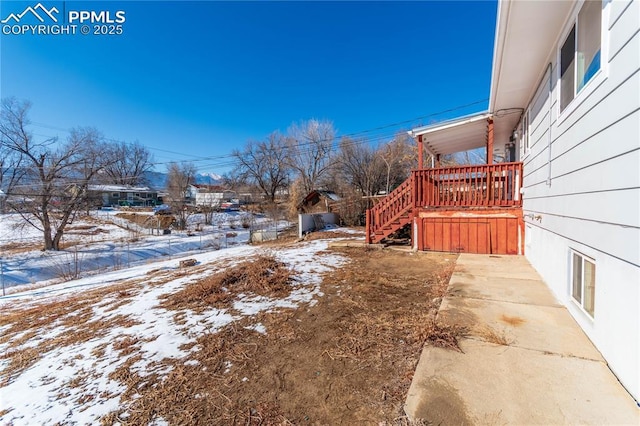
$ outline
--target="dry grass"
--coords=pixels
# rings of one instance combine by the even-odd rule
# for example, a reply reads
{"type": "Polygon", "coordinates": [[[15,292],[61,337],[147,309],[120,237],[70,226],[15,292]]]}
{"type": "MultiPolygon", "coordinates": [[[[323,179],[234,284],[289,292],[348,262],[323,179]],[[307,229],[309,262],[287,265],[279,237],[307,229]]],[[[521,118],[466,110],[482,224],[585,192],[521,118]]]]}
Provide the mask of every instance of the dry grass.
{"type": "MultiPolygon", "coordinates": [[[[428,323],[429,311],[438,307],[452,268],[439,265],[406,255],[374,251],[344,249],[352,256],[352,263],[326,276],[323,288],[325,295],[313,308],[265,312],[239,320],[213,333],[206,333],[180,349],[187,350],[197,347],[188,357],[179,360],[167,359],[156,365],[172,370],[166,379],[139,376],[126,362],[111,377],[128,387],[121,400],[122,408],[102,418],[101,424],[149,424],[161,418],[171,424],[234,424],[257,425],[290,424],[345,424],[362,423],[362,419],[387,419],[385,425],[407,426],[426,424],[412,422],[399,414],[421,349],[425,341],[456,349],[451,339],[457,331],[428,323]],[[392,264],[381,262],[389,256],[399,264],[412,260],[413,266],[399,273],[392,264]],[[250,328],[260,323],[269,331],[263,335],[250,328]]],[[[264,255],[251,262],[245,262],[187,286],[181,291],[166,298],[163,304],[177,310],[174,320],[178,323],[184,322],[185,309],[201,309],[218,304],[228,306],[231,294],[248,293],[272,296],[288,294],[291,288],[289,271],[272,256],[264,255]]],[[[124,340],[117,347],[125,350],[136,342],[124,340]]]]}
{"type": "Polygon", "coordinates": [[[439,323],[434,319],[430,318],[425,321],[424,327],[417,331],[416,338],[432,346],[454,350],[462,352],[458,342],[460,338],[465,337],[468,333],[467,328],[458,325],[452,324],[451,325],[439,323]]]}
{"type": "Polygon", "coordinates": [[[43,246],[43,243],[16,242],[13,242],[1,245],[0,244],[0,248],[4,254],[14,254],[34,251],[41,250],[43,246]]]}
{"type": "MultiPolygon", "coordinates": [[[[19,348],[7,351],[0,355],[0,359],[8,359],[8,365],[0,374],[0,386],[6,385],[28,368],[35,364],[42,357],[52,350],[79,344],[86,342],[114,327],[122,327],[127,328],[138,324],[138,322],[127,316],[121,315],[117,315],[106,320],[94,321],[86,321],[93,315],[86,316],[81,314],[78,318],[70,317],[63,318],[59,326],[67,328],[65,332],[53,338],[41,340],[36,346],[27,348],[19,348]]],[[[8,347],[15,347],[13,344],[8,347]]]]}
{"type": "Polygon", "coordinates": [[[175,217],[172,215],[153,215],[133,213],[123,212],[119,212],[115,216],[129,221],[142,227],[147,228],[153,228],[168,229],[175,221],[175,217]]]}
{"type": "Polygon", "coordinates": [[[305,235],[304,240],[309,241],[324,239],[346,238],[353,239],[358,238],[364,240],[364,236],[356,234],[337,231],[333,232],[334,231],[316,231],[305,235]]]}
{"type": "MultiPolygon", "coordinates": [[[[108,377],[126,387],[120,399],[121,408],[103,417],[100,424],[151,424],[162,418],[170,424],[234,424],[257,425],[288,424],[373,424],[385,419],[385,425],[423,425],[409,422],[400,412],[421,348],[426,343],[458,350],[456,339],[465,331],[435,323],[431,314],[445,293],[453,262],[445,263],[445,255],[424,256],[405,253],[358,249],[341,249],[344,255],[351,258],[351,263],[326,275],[321,289],[325,295],[317,300],[317,304],[299,309],[284,309],[243,318],[213,333],[205,333],[180,349],[194,349],[184,358],[150,362],[143,375],[134,365],[141,359],[140,347],[146,339],[125,333],[112,341],[95,348],[92,356],[100,358],[112,347],[123,361],[108,377]],[[269,331],[264,335],[251,328],[262,324],[269,331]],[[161,378],[159,371],[170,371],[161,378]]],[[[126,327],[135,323],[129,318],[118,315],[98,323],[92,315],[92,306],[98,305],[104,310],[121,306],[139,293],[139,283],[130,282],[62,301],[20,310],[9,310],[0,317],[0,325],[10,324],[9,334],[15,337],[19,331],[46,329],[54,323],[68,328],[68,332],[28,350],[13,349],[9,356],[11,363],[5,381],[27,368],[54,346],[59,347],[85,341],[115,326],[126,327]]],[[[285,297],[291,293],[293,281],[289,269],[272,255],[264,254],[251,261],[241,263],[200,280],[164,297],[161,306],[175,311],[174,319],[178,327],[186,322],[186,310],[203,311],[212,306],[229,308],[230,302],[240,294],[285,297]]],[[[155,286],[175,277],[177,273],[158,270],[145,277],[146,285],[155,286]]],[[[78,403],[89,405],[111,395],[79,395],[78,403]]],[[[81,374],[68,385],[80,388],[91,379],[91,374],[81,374]]]]}
{"type": "Polygon", "coordinates": [[[423,419],[410,420],[407,416],[402,416],[397,418],[390,422],[380,422],[377,426],[428,426],[433,424],[423,419]]]}
{"type": "Polygon", "coordinates": [[[114,350],[118,351],[123,355],[127,355],[137,350],[139,350],[139,346],[136,344],[139,342],[139,338],[134,336],[127,335],[127,336],[115,341],[112,346],[114,350]]]}
{"type": "Polygon", "coordinates": [[[94,225],[74,225],[66,228],[65,235],[98,235],[102,233],[108,234],[109,231],[101,228],[94,225]]]}
{"type": "Polygon", "coordinates": [[[284,263],[278,261],[273,254],[264,254],[251,261],[246,261],[188,285],[183,289],[173,294],[166,296],[161,306],[168,309],[193,309],[197,311],[211,307],[226,307],[231,300],[241,293],[247,293],[272,297],[285,297],[292,291],[292,282],[291,273],[284,263]]]}
{"type": "Polygon", "coordinates": [[[127,389],[121,399],[122,407],[119,411],[110,413],[101,419],[102,426],[122,423],[124,419],[127,424],[151,424],[160,417],[170,424],[233,424],[256,425],[291,424],[283,415],[276,403],[261,402],[247,408],[235,398],[229,396],[241,391],[243,387],[242,372],[235,366],[241,366],[254,357],[259,349],[255,344],[250,342],[256,336],[256,332],[244,328],[250,323],[245,319],[239,324],[228,325],[215,334],[205,334],[199,337],[196,343],[200,350],[192,354],[191,361],[198,361],[193,364],[185,364],[185,360],[165,360],[164,364],[172,366],[167,380],[157,381],[157,377],[141,376],[130,370],[135,358],[130,359],[113,372],[110,378],[126,385],[127,389]],[[229,371],[229,365],[234,365],[233,370],[229,371]],[[126,420],[122,417],[127,413],[126,420]]]}
{"type": "MultiPolygon", "coordinates": [[[[22,308],[8,309],[3,309],[0,319],[0,326],[9,326],[0,337],[0,343],[7,344],[6,352],[0,354],[0,359],[7,361],[7,365],[0,374],[0,386],[6,385],[49,352],[57,348],[65,347],[84,342],[101,335],[107,330],[115,326],[130,327],[138,323],[127,316],[119,315],[98,321],[94,319],[93,307],[99,304],[106,297],[123,291],[133,295],[135,283],[125,283],[111,288],[97,289],[77,296],[22,308]],[[25,343],[37,338],[51,329],[62,326],[66,331],[52,338],[43,338],[35,345],[29,348],[21,348],[25,343]]],[[[121,298],[113,303],[123,304],[125,299],[121,298]]]]}
{"type": "Polygon", "coordinates": [[[487,325],[481,325],[483,326],[474,327],[473,332],[474,335],[487,342],[499,345],[506,346],[510,345],[512,342],[512,340],[507,338],[504,330],[498,331],[487,325]]]}

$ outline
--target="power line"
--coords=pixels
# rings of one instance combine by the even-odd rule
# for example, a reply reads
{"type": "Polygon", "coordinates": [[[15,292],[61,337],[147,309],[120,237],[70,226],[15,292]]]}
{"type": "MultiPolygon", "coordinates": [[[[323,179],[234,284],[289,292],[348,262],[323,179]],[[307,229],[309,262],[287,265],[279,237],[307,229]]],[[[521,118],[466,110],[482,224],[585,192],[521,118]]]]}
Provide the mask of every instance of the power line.
{"type": "MultiPolygon", "coordinates": [[[[340,135],[334,135],[329,139],[313,140],[284,145],[282,149],[296,149],[300,155],[310,154],[317,143],[330,142],[329,152],[337,151],[345,144],[345,140],[349,140],[348,145],[374,144],[387,141],[403,130],[397,127],[421,120],[445,114],[476,105],[488,101],[484,99],[478,101],[414,118],[359,131],[340,135]]],[[[150,163],[154,166],[185,162],[200,163],[194,170],[199,171],[214,168],[234,167],[240,164],[239,160],[233,152],[232,153],[209,156],[194,156],[193,160],[157,162],[150,163]]],[[[137,144],[151,150],[180,155],[187,155],[182,153],[147,146],[138,141],[130,142],[104,137],[105,141],[121,144],[137,144]]],[[[31,122],[31,124],[44,128],[70,133],[70,130],[40,122],[31,122]]],[[[80,178],[70,178],[65,181],[67,185],[85,182],[80,178]]],[[[57,139],[57,136],[46,135],[37,133],[31,134],[44,137],[50,140],[57,139]]],[[[121,180],[137,180],[140,176],[121,176],[121,180]]],[[[33,187],[33,185],[18,184],[13,188],[33,187]]]]}
{"type": "MultiPolygon", "coordinates": [[[[474,106],[488,101],[488,99],[484,99],[436,112],[397,122],[350,133],[335,135],[332,140],[339,140],[345,138],[359,138],[364,136],[381,130],[385,130],[427,119],[474,106]]],[[[158,162],[154,162],[153,165],[165,165],[174,162],[196,162],[213,161],[210,166],[226,167],[235,165],[234,157],[233,153],[223,154],[211,156],[199,156],[189,155],[174,151],[151,147],[145,144],[137,143],[150,150],[163,152],[175,155],[189,156],[193,158],[192,160],[158,162]]],[[[70,130],[44,123],[38,122],[31,122],[31,124],[41,127],[65,132],[69,134],[70,130]]],[[[386,132],[372,140],[363,141],[362,143],[369,143],[383,140],[394,135],[401,129],[397,129],[390,134],[386,132]]],[[[320,142],[327,142],[330,140],[321,140],[317,141],[303,142],[294,145],[298,148],[314,144],[320,142]]],[[[105,137],[104,140],[108,142],[133,144],[137,142],[127,142],[120,140],[105,137]]],[[[39,136],[48,137],[40,134],[39,136]]]]}

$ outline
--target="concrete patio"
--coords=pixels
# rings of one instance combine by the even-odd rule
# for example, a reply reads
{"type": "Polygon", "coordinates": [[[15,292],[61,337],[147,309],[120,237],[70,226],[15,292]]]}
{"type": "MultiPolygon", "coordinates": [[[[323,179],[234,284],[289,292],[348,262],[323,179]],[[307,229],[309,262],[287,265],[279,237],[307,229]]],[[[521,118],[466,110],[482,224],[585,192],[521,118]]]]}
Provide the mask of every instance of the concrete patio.
{"type": "Polygon", "coordinates": [[[459,342],[463,353],[429,346],[424,348],[406,400],[405,411],[411,419],[424,419],[434,424],[601,424],[640,425],[640,411],[636,403],[617,380],[599,353],[564,307],[558,304],[551,293],[524,257],[461,254],[449,284],[448,294],[442,302],[438,316],[439,321],[466,326],[470,334],[459,342]]]}

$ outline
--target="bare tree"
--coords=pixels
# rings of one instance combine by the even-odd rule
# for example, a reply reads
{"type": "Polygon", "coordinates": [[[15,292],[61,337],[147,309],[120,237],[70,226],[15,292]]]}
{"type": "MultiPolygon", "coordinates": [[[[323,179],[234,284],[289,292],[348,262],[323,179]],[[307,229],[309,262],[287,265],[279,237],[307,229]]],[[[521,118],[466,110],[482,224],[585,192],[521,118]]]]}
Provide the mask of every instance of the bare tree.
{"type": "Polygon", "coordinates": [[[388,193],[407,179],[415,160],[415,153],[408,137],[400,134],[388,143],[375,147],[366,140],[355,140],[348,138],[343,138],[340,142],[338,152],[334,159],[334,166],[329,174],[331,184],[329,188],[339,193],[342,198],[340,206],[340,217],[346,224],[363,224],[365,208],[371,207],[372,197],[384,192],[388,193]]]}
{"type": "Polygon", "coordinates": [[[209,225],[213,225],[213,220],[214,214],[218,211],[220,204],[218,201],[214,205],[213,201],[210,205],[209,203],[199,206],[199,210],[203,217],[204,224],[209,225]]]}
{"type": "Polygon", "coordinates": [[[4,138],[0,138],[0,190],[5,193],[0,193],[0,213],[5,212],[5,200],[6,194],[13,192],[13,188],[18,184],[28,168],[22,167],[23,157],[8,147],[3,142],[4,138]]]}
{"type": "Polygon", "coordinates": [[[459,153],[455,156],[458,165],[459,164],[465,165],[484,164],[486,161],[484,149],[473,149],[475,150],[470,150],[459,153]]]}
{"type": "Polygon", "coordinates": [[[221,205],[225,201],[222,197],[218,198],[213,192],[211,185],[208,185],[203,187],[201,186],[196,189],[196,193],[201,196],[195,195],[195,200],[198,212],[202,214],[203,218],[204,224],[209,225],[213,225],[213,221],[214,213],[220,211],[221,205]]]}
{"type": "Polygon", "coordinates": [[[347,138],[343,138],[340,143],[340,149],[335,166],[339,169],[340,175],[345,182],[357,189],[360,194],[364,196],[368,196],[375,195],[385,188],[385,182],[386,172],[384,163],[378,152],[364,141],[357,141],[347,138]]]}
{"type": "Polygon", "coordinates": [[[3,147],[19,157],[25,172],[7,195],[7,205],[19,213],[31,225],[43,232],[44,250],[60,250],[60,242],[66,227],[74,218],[77,212],[82,209],[86,200],[88,185],[107,164],[105,157],[101,154],[105,149],[102,137],[95,129],[87,128],[73,129],[66,143],[59,143],[56,137],[39,142],[26,130],[29,124],[28,113],[31,104],[10,98],[3,101],[0,116],[0,135],[3,147]]]}
{"type": "Polygon", "coordinates": [[[264,141],[249,141],[242,151],[235,150],[231,153],[238,163],[231,176],[235,176],[237,181],[255,184],[269,202],[273,203],[279,190],[286,188],[289,181],[290,169],[287,163],[287,145],[284,136],[278,132],[274,132],[264,141]]]}
{"type": "Polygon", "coordinates": [[[187,224],[187,219],[191,212],[190,209],[189,189],[191,184],[195,183],[196,167],[191,163],[170,163],[168,167],[167,187],[168,197],[167,203],[173,212],[177,217],[177,225],[179,229],[185,229],[187,224]]]}
{"type": "Polygon", "coordinates": [[[378,154],[385,164],[386,168],[386,181],[385,190],[387,194],[407,179],[413,166],[414,160],[413,146],[409,137],[406,133],[400,133],[395,136],[393,140],[388,143],[381,146],[378,150],[378,154]]]}
{"type": "Polygon", "coordinates": [[[105,180],[109,183],[120,185],[132,185],[132,186],[144,184],[144,174],[153,168],[153,157],[147,148],[137,141],[133,143],[119,142],[111,144],[105,154],[109,159],[109,164],[104,170],[105,180]]]}
{"type": "Polygon", "coordinates": [[[302,180],[303,188],[307,193],[315,189],[320,183],[332,166],[332,147],[335,136],[335,131],[332,123],[328,121],[321,121],[314,119],[293,124],[288,130],[288,162],[290,167],[297,172],[302,180]]]}

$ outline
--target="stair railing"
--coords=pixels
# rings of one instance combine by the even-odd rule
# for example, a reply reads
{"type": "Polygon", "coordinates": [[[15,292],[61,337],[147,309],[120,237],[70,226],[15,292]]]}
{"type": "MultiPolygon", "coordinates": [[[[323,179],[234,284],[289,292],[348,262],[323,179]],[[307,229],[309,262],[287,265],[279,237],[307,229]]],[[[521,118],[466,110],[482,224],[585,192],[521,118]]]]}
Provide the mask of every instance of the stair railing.
{"type": "Polygon", "coordinates": [[[371,244],[372,236],[378,231],[392,223],[405,213],[413,209],[414,203],[414,187],[413,183],[414,179],[413,174],[376,205],[367,210],[366,221],[366,242],[371,244]]]}

